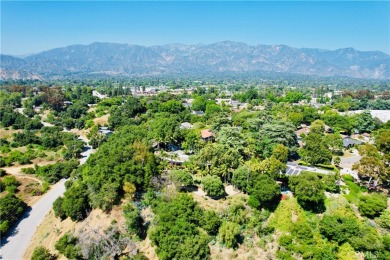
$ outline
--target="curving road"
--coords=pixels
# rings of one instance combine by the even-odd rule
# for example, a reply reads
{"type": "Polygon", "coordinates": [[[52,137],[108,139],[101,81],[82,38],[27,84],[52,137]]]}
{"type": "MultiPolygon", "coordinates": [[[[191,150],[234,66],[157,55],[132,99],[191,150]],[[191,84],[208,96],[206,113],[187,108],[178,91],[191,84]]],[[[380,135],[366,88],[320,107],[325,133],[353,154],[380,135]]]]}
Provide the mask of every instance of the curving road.
{"type": "MultiPolygon", "coordinates": [[[[50,191],[46,194],[26,212],[24,214],[20,221],[13,226],[9,233],[8,237],[1,240],[1,246],[0,259],[9,260],[18,260],[23,259],[23,256],[37,228],[44,219],[46,215],[51,209],[54,201],[65,192],[65,185],[66,179],[61,179],[58,183],[51,187],[50,191]]],[[[80,160],[80,164],[85,163],[88,158],[94,151],[91,146],[85,146],[85,150],[81,153],[82,157],[80,160]]],[[[87,142],[86,138],[80,136],[80,138],[87,142]]]]}

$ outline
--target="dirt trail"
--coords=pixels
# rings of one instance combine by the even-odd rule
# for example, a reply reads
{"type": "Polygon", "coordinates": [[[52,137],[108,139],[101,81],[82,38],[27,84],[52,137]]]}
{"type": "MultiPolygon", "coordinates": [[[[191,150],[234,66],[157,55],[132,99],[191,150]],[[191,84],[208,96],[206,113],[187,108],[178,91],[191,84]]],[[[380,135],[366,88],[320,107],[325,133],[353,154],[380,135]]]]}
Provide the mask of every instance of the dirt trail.
{"type": "MultiPolygon", "coordinates": [[[[26,174],[22,173],[22,168],[34,168],[34,164],[28,164],[26,165],[21,165],[15,166],[3,167],[0,169],[4,169],[8,175],[9,174],[16,176],[26,178],[36,181],[42,185],[43,181],[31,175],[26,174]]],[[[46,161],[44,162],[38,162],[37,164],[38,166],[42,166],[56,163],[55,161],[46,161]]]]}

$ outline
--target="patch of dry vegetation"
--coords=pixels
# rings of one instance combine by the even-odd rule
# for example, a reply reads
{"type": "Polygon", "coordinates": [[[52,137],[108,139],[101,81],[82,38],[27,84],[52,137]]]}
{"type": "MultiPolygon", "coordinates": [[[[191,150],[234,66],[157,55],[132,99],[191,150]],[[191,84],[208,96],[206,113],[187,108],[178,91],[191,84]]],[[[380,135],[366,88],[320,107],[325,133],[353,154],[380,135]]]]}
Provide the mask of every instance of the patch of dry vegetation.
{"type": "Polygon", "coordinates": [[[110,115],[111,114],[107,114],[100,117],[96,117],[98,118],[93,119],[94,124],[101,126],[107,125],[108,123],[108,119],[110,115]]]}
{"type": "MultiPolygon", "coordinates": [[[[100,235],[114,224],[124,233],[126,232],[126,228],[125,219],[122,213],[122,206],[120,205],[114,207],[110,213],[107,213],[99,209],[92,210],[87,218],[80,222],[74,222],[69,218],[62,221],[54,216],[53,209],[48,213],[34,235],[28,248],[24,256],[24,259],[30,259],[34,248],[43,245],[50,250],[50,252],[58,254],[60,259],[66,259],[64,256],[59,254],[55,247],[55,243],[64,235],[69,232],[78,237],[84,236],[84,240],[98,239],[100,235]]],[[[137,249],[150,259],[158,259],[151,242],[147,236],[146,239],[141,241],[134,241],[134,244],[137,249]]],[[[151,212],[147,210],[142,214],[146,216],[151,214],[151,212]]]]}

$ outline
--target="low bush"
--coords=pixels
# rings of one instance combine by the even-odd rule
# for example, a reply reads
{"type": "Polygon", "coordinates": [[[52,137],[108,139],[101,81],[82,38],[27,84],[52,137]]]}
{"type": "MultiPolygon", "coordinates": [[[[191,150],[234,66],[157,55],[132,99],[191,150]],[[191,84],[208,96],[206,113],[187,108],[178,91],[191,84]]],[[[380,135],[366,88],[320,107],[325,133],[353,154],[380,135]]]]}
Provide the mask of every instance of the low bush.
{"type": "Polygon", "coordinates": [[[35,248],[31,257],[31,260],[53,260],[57,259],[57,256],[55,254],[51,254],[49,250],[46,248],[42,246],[39,246],[35,248]]]}
{"type": "Polygon", "coordinates": [[[360,198],[359,205],[359,211],[362,215],[367,217],[370,218],[378,217],[381,213],[381,212],[387,208],[387,199],[385,195],[374,193],[375,194],[361,196],[360,198]]]}
{"type": "Polygon", "coordinates": [[[377,219],[376,220],[377,222],[381,227],[386,229],[390,231],[390,211],[384,211],[381,216],[377,219]]]}
{"type": "Polygon", "coordinates": [[[76,259],[80,258],[80,254],[81,255],[79,246],[77,246],[78,241],[77,237],[74,237],[71,233],[67,233],[61,237],[55,244],[55,249],[65,256],[70,259],[76,259]]]}

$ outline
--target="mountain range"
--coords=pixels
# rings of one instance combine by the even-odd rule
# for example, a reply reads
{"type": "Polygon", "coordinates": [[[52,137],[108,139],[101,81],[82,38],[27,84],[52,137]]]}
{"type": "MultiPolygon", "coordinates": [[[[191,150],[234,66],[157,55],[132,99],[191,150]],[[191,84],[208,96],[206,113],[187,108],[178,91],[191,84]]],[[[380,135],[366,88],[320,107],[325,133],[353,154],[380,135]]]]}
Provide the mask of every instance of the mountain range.
{"type": "Polygon", "coordinates": [[[350,48],[331,50],[300,48],[295,48],[284,45],[259,45],[253,46],[238,42],[225,41],[212,44],[185,45],[181,44],[172,44],[148,47],[137,45],[110,43],[94,43],[87,45],[74,45],[50,50],[20,58],[8,55],[0,54],[0,79],[41,79],[91,77],[98,75],[115,76],[155,76],[175,74],[197,74],[210,73],[214,74],[223,73],[274,72],[315,76],[378,79],[390,80],[390,55],[377,51],[360,51],[350,48]]]}

